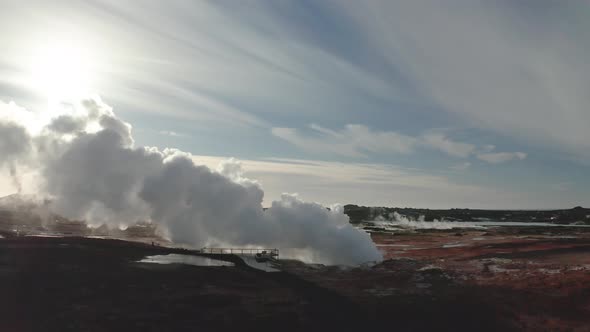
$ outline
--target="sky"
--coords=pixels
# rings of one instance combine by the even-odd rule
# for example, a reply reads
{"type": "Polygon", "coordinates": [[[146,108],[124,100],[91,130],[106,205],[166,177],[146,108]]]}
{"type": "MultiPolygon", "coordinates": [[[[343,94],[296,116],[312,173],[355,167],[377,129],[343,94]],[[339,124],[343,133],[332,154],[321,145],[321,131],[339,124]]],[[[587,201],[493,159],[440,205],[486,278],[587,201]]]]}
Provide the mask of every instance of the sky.
{"type": "MultiPolygon", "coordinates": [[[[246,175],[259,181],[264,189],[266,205],[286,191],[316,202],[387,206],[550,209],[590,205],[590,1],[527,0],[515,1],[436,0],[378,1],[315,0],[281,1],[180,1],[100,1],[22,1],[0,0],[0,101],[49,115],[62,102],[97,94],[121,118],[132,124],[135,146],[173,147],[190,153],[195,163],[213,167],[230,157],[241,161],[246,175]]],[[[0,195],[13,191],[9,180],[0,179],[0,195]]]]}

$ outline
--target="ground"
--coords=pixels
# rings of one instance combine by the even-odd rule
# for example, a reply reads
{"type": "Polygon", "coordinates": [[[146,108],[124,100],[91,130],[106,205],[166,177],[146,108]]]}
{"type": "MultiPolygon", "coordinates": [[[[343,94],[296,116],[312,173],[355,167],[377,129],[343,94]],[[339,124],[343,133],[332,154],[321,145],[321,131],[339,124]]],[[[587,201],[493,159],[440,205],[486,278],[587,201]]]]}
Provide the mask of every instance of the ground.
{"type": "Polygon", "coordinates": [[[408,233],[373,233],[373,239],[384,253],[386,261],[374,266],[343,271],[324,268],[313,271],[307,267],[295,264],[291,271],[324,287],[336,290],[370,309],[371,314],[388,318],[403,330],[429,330],[436,325],[456,329],[472,326],[474,330],[504,330],[508,329],[536,331],[590,331],[590,228],[550,227],[495,227],[485,230],[425,230],[408,233]]]}
{"type": "Polygon", "coordinates": [[[237,256],[216,256],[235,263],[235,267],[208,267],[177,264],[163,265],[137,262],[148,255],[175,253],[194,254],[189,251],[118,240],[77,237],[7,237],[0,240],[0,331],[219,331],[228,330],[285,331],[374,330],[421,331],[443,330],[466,331],[502,331],[519,330],[590,331],[590,229],[553,227],[543,228],[498,227],[486,230],[433,230],[408,233],[373,233],[372,237],[384,254],[386,259],[379,264],[352,268],[320,266],[285,260],[280,263],[284,272],[266,273],[242,264],[237,256]]]}

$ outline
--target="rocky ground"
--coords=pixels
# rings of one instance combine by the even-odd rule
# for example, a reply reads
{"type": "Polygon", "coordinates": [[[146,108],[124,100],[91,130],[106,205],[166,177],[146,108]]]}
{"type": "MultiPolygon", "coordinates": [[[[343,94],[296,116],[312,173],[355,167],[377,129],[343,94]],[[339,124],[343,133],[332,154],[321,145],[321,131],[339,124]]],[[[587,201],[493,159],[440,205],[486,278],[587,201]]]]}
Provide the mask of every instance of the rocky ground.
{"type": "Polygon", "coordinates": [[[0,331],[219,331],[232,330],[261,331],[280,330],[293,331],[356,327],[360,327],[360,320],[355,317],[354,304],[342,296],[286,273],[268,273],[256,270],[242,264],[236,256],[216,257],[234,262],[236,267],[195,266],[180,264],[161,265],[137,262],[147,255],[174,253],[190,254],[189,251],[156,247],[146,244],[114,240],[71,237],[60,238],[48,237],[20,237],[0,240],[0,320],[0,331]]]}
{"type": "Polygon", "coordinates": [[[378,264],[352,268],[309,265],[294,261],[280,261],[283,272],[268,273],[252,269],[235,256],[217,256],[217,258],[233,262],[236,266],[196,266],[180,264],[161,265],[137,262],[148,255],[175,253],[190,254],[194,252],[119,240],[76,237],[34,237],[5,235],[0,242],[0,331],[163,331],[284,330],[288,331],[365,330],[429,331],[438,330],[471,331],[549,330],[554,331],[590,331],[590,228],[535,228],[499,227],[485,230],[434,230],[397,233],[373,233],[372,237],[384,253],[386,260],[378,264]]]}
{"type": "Polygon", "coordinates": [[[471,327],[475,330],[503,330],[507,329],[537,331],[590,331],[590,228],[550,227],[496,227],[485,230],[425,230],[406,233],[373,233],[372,237],[385,255],[385,261],[375,266],[345,270],[330,268],[311,269],[307,266],[292,264],[291,272],[325,287],[346,295],[370,310],[370,314],[389,318],[404,330],[429,330],[434,324],[452,329],[471,327]]]}

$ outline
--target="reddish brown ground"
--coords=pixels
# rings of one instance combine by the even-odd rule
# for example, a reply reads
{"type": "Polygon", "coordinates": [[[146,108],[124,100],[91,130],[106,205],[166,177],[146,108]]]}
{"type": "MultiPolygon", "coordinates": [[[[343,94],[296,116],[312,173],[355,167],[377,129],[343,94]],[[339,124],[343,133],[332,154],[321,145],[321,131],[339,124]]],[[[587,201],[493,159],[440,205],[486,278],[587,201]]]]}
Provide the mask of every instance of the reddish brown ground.
{"type": "Polygon", "coordinates": [[[321,285],[338,291],[365,304],[376,306],[373,311],[379,315],[392,315],[402,312],[405,317],[412,317],[406,326],[411,329],[411,321],[420,318],[427,320],[436,319],[452,327],[453,321],[473,320],[474,328],[495,330],[504,329],[539,331],[590,331],[590,229],[578,228],[519,228],[512,227],[485,230],[423,231],[410,234],[395,234],[373,233],[372,237],[384,254],[386,261],[370,268],[341,271],[334,269],[312,269],[292,266],[291,271],[321,285]],[[452,317],[431,317],[442,312],[452,317]],[[492,321],[483,321],[491,317],[492,321]]]}
{"type": "Polygon", "coordinates": [[[71,237],[60,238],[14,237],[7,232],[0,245],[0,331],[234,331],[239,330],[280,331],[382,331],[590,331],[590,229],[580,228],[498,228],[487,230],[424,231],[402,234],[373,233],[372,237],[384,254],[385,260],[377,265],[349,268],[308,265],[294,261],[281,261],[282,273],[265,273],[246,266],[235,256],[221,257],[235,263],[236,267],[204,267],[181,265],[156,265],[136,262],[146,255],[190,252],[135,242],[71,237]]]}

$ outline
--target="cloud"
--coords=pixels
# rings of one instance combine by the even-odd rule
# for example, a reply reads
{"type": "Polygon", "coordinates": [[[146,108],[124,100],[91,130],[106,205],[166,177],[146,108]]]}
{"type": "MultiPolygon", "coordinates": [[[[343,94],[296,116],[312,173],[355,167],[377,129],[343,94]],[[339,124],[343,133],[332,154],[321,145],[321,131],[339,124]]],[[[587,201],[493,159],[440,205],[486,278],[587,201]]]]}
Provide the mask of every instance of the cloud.
{"type": "Polygon", "coordinates": [[[465,158],[475,155],[480,159],[492,163],[499,163],[517,159],[526,159],[526,154],[521,152],[490,152],[495,149],[495,145],[486,145],[478,149],[476,145],[457,141],[448,137],[443,133],[432,130],[418,136],[409,136],[393,131],[374,131],[364,125],[352,124],[346,125],[342,130],[334,130],[323,127],[317,124],[313,124],[309,126],[311,133],[305,133],[293,128],[272,128],[272,134],[292,144],[305,151],[318,154],[338,155],[355,158],[367,158],[371,154],[406,154],[415,152],[419,148],[424,148],[438,150],[452,157],[465,158]]]}
{"type": "Polygon", "coordinates": [[[158,132],[159,134],[172,137],[186,137],[187,135],[173,131],[165,130],[163,130],[158,132]]]}
{"type": "Polygon", "coordinates": [[[494,152],[497,146],[493,145],[485,145],[479,148],[474,152],[475,156],[480,160],[490,163],[494,164],[498,164],[510,161],[517,160],[522,160],[526,159],[528,155],[523,152],[494,152]]]}
{"type": "Polygon", "coordinates": [[[431,100],[435,106],[476,127],[518,140],[523,143],[572,155],[590,160],[590,133],[586,128],[590,118],[587,107],[590,103],[590,95],[582,88],[590,85],[590,68],[587,64],[588,44],[580,41],[588,39],[587,17],[579,14],[588,5],[580,3],[563,6],[555,6],[542,2],[529,1],[525,2],[501,1],[486,2],[444,1],[371,2],[360,11],[355,3],[341,3],[345,11],[368,37],[373,48],[392,67],[401,70],[423,94],[423,98],[431,100]]]}
{"type": "Polygon", "coordinates": [[[342,130],[336,131],[328,129],[316,124],[313,124],[308,127],[312,130],[312,134],[305,134],[293,128],[272,128],[272,134],[298,147],[303,150],[320,154],[333,154],[351,157],[367,157],[369,153],[408,153],[412,152],[416,143],[416,139],[412,137],[391,131],[372,131],[367,127],[363,125],[353,124],[346,125],[342,130]]]}
{"type": "Polygon", "coordinates": [[[310,135],[304,134],[293,128],[272,128],[272,134],[300,148],[300,149],[314,153],[323,154],[327,153],[351,157],[367,157],[367,152],[376,153],[409,153],[413,151],[416,139],[412,137],[390,131],[371,131],[368,127],[361,125],[348,125],[339,131],[334,131],[315,124],[309,126],[313,133],[310,135]]]}
{"type": "Polygon", "coordinates": [[[346,156],[349,157],[364,157],[365,155],[361,152],[357,151],[356,147],[346,140],[337,138],[333,136],[325,140],[321,138],[308,137],[299,133],[295,128],[282,128],[276,127],[271,130],[273,135],[290,143],[303,150],[317,154],[322,154],[326,153],[346,156]]]}
{"type": "Polygon", "coordinates": [[[464,163],[457,164],[450,167],[451,169],[461,171],[468,169],[470,166],[471,168],[471,163],[469,162],[462,162],[464,163]]]}
{"type": "Polygon", "coordinates": [[[527,156],[527,154],[522,152],[497,152],[495,153],[483,153],[477,154],[477,158],[486,162],[496,164],[503,163],[508,161],[517,160],[524,160],[527,156]]]}
{"type": "MultiPolygon", "coordinates": [[[[374,2],[361,6],[353,2],[330,1],[312,4],[269,4],[263,1],[252,1],[251,6],[230,2],[200,2],[137,6],[123,2],[97,1],[89,3],[66,1],[55,4],[36,3],[34,16],[27,4],[11,3],[11,10],[0,13],[0,29],[20,32],[5,38],[0,68],[3,84],[22,89],[25,81],[22,55],[29,52],[27,43],[34,45],[60,38],[102,47],[96,51],[98,78],[107,83],[96,88],[104,95],[124,106],[125,113],[141,109],[142,115],[174,121],[190,121],[193,126],[218,129],[219,134],[230,135],[236,127],[274,127],[279,119],[292,119],[298,123],[323,122],[336,118],[375,126],[375,122],[409,118],[420,131],[446,124],[451,119],[456,127],[477,128],[516,140],[522,144],[540,147],[590,160],[590,137],[584,124],[590,123],[590,97],[583,88],[590,85],[590,70],[587,65],[588,40],[583,3],[551,7],[543,3],[502,1],[465,3],[460,0],[441,1],[428,0],[417,2],[374,2]]],[[[451,153],[465,154],[464,150],[451,149],[451,153]]]]}
{"type": "Polygon", "coordinates": [[[100,45],[102,49],[96,51],[98,77],[109,83],[99,87],[101,93],[125,107],[125,112],[140,110],[155,118],[164,117],[178,122],[187,120],[197,127],[231,130],[239,126],[268,128],[276,125],[276,119],[292,119],[300,123],[315,121],[326,122],[337,117],[346,122],[366,123],[418,117],[422,122],[411,121],[420,131],[441,125],[436,119],[451,120],[458,127],[476,128],[511,138],[522,143],[568,153],[590,161],[590,137],[585,125],[590,122],[590,97],[583,88],[590,85],[590,70],[587,64],[588,40],[583,3],[551,7],[544,3],[504,1],[477,2],[427,0],[396,2],[376,1],[360,6],[354,2],[329,1],[311,4],[287,3],[271,5],[263,1],[252,1],[251,5],[231,2],[206,2],[176,3],[165,6],[155,3],[138,7],[134,4],[112,1],[36,3],[34,15],[27,4],[11,3],[11,10],[0,13],[0,29],[20,32],[5,38],[0,68],[3,84],[21,87],[25,81],[22,55],[28,52],[26,42],[36,46],[50,39],[66,38],[80,44],[100,45]]]}
{"type": "Polygon", "coordinates": [[[472,154],[475,149],[475,145],[461,142],[454,141],[440,133],[427,133],[421,137],[423,145],[431,148],[439,150],[449,155],[458,157],[465,158],[472,154]]]}

